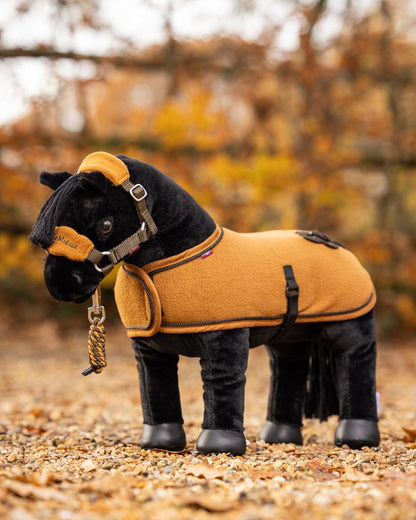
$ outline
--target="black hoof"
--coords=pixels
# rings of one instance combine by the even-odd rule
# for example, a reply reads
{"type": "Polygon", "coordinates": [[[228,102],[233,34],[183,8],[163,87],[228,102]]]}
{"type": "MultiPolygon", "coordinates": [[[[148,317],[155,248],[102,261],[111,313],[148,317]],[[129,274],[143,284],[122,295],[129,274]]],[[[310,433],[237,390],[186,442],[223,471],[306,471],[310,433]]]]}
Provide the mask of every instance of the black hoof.
{"type": "Polygon", "coordinates": [[[375,421],[360,419],[342,419],[338,425],[335,434],[334,443],[338,446],[347,445],[353,449],[359,449],[364,446],[373,447],[378,446],[380,442],[380,435],[377,421],[375,421]]]}
{"type": "Polygon", "coordinates": [[[164,423],[162,424],[154,425],[144,424],[143,427],[140,443],[141,447],[145,449],[162,449],[172,451],[180,451],[184,449],[186,445],[186,436],[182,424],[176,423],[164,423]]]}
{"type": "Polygon", "coordinates": [[[299,445],[303,445],[303,440],[301,431],[301,427],[293,424],[277,423],[267,421],[261,430],[259,434],[259,439],[264,441],[270,444],[279,443],[291,443],[299,445]]]}
{"type": "Polygon", "coordinates": [[[204,454],[213,453],[229,453],[233,455],[243,455],[246,450],[246,442],[244,434],[240,432],[215,429],[206,429],[201,432],[198,438],[196,445],[197,451],[204,454]]]}

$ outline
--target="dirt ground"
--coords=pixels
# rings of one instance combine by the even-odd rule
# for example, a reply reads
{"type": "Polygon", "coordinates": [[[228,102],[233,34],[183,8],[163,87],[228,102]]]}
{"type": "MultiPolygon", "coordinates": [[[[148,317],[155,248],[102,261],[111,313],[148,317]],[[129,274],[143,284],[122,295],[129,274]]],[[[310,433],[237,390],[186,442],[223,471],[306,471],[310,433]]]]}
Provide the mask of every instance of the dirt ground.
{"type": "Polygon", "coordinates": [[[59,333],[53,324],[46,323],[33,330],[0,331],[1,394],[0,405],[0,518],[10,520],[51,519],[55,520],[204,519],[210,518],[247,520],[300,518],[317,519],[416,519],[416,351],[412,342],[380,346],[379,351],[378,388],[381,394],[381,447],[374,449],[351,450],[347,448],[334,448],[332,440],[337,418],[332,418],[326,423],[309,420],[304,423],[304,447],[289,445],[270,446],[256,441],[256,435],[264,421],[269,376],[267,355],[262,347],[251,353],[247,380],[246,431],[248,446],[246,456],[240,457],[198,455],[194,448],[202,417],[202,395],[198,361],[184,358],[180,364],[181,391],[188,445],[184,452],[174,454],[158,451],[145,451],[140,449],[141,416],[136,368],[129,342],[121,329],[113,325],[107,335],[107,356],[109,365],[102,374],[83,377],[79,373],[88,366],[86,343],[87,330],[59,333]]]}

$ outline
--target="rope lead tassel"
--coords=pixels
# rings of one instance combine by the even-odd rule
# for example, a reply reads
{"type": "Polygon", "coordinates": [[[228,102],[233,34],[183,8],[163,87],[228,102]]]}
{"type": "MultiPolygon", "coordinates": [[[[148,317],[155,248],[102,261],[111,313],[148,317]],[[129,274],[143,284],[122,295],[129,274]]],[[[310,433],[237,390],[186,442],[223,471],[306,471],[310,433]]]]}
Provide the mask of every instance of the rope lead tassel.
{"type": "Polygon", "coordinates": [[[88,345],[90,367],[83,371],[81,375],[86,376],[94,372],[98,374],[102,372],[103,368],[107,366],[105,348],[105,329],[103,325],[105,318],[105,310],[101,303],[101,291],[98,286],[92,297],[93,305],[88,308],[88,318],[90,322],[88,345]]]}

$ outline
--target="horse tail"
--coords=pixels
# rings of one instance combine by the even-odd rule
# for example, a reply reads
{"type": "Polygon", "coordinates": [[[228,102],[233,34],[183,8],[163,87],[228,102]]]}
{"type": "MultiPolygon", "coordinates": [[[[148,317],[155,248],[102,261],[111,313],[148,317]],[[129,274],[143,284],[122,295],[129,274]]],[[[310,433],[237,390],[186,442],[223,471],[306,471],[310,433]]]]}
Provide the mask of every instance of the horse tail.
{"type": "Polygon", "coordinates": [[[305,418],[318,418],[323,422],[331,415],[338,415],[339,411],[338,396],[334,368],[332,352],[330,348],[316,341],[312,347],[310,357],[306,402],[305,403],[305,418]]]}

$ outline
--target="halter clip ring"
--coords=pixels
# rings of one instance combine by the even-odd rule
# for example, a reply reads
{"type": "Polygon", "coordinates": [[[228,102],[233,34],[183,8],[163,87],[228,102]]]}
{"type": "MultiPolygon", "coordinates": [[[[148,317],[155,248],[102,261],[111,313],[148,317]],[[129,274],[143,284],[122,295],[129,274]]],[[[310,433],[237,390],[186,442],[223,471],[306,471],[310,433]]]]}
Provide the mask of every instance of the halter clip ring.
{"type": "MultiPolygon", "coordinates": [[[[98,272],[106,274],[109,270],[113,269],[113,266],[111,262],[108,265],[102,268],[101,268],[96,264],[94,262],[94,266],[95,268],[98,272]]],[[[107,256],[111,255],[111,251],[104,251],[100,253],[103,255],[101,256],[107,256]]]]}
{"type": "Polygon", "coordinates": [[[92,324],[94,323],[94,319],[97,318],[99,319],[99,323],[103,323],[104,322],[106,317],[105,312],[104,306],[99,305],[101,306],[92,306],[88,308],[88,318],[90,323],[92,324]]]}

